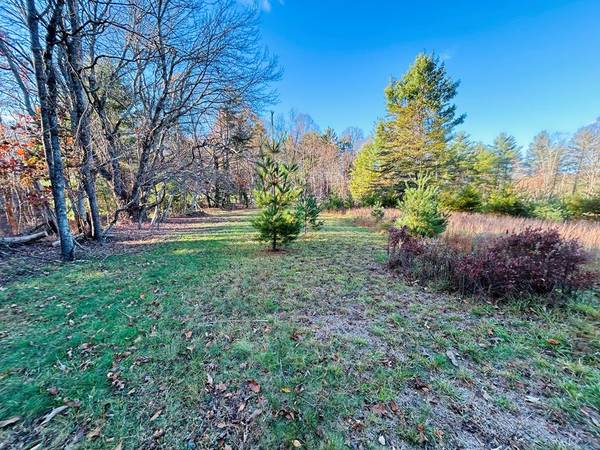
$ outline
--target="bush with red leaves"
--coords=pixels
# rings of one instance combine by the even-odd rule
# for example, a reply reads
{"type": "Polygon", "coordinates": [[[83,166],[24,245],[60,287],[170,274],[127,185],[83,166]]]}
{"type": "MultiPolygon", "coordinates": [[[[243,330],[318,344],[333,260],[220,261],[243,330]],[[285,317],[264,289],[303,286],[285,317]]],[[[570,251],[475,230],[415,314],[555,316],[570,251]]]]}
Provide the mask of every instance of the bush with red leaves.
{"type": "Polygon", "coordinates": [[[527,229],[521,232],[498,237],[482,237],[473,243],[472,249],[456,248],[442,239],[427,239],[414,237],[404,228],[392,228],[390,232],[388,251],[390,267],[399,271],[408,278],[424,283],[434,282],[449,290],[468,295],[484,295],[498,299],[530,295],[546,295],[551,298],[561,297],[591,286],[595,279],[594,274],[584,271],[582,267],[588,260],[587,255],[577,241],[564,240],[556,230],[527,229]]]}

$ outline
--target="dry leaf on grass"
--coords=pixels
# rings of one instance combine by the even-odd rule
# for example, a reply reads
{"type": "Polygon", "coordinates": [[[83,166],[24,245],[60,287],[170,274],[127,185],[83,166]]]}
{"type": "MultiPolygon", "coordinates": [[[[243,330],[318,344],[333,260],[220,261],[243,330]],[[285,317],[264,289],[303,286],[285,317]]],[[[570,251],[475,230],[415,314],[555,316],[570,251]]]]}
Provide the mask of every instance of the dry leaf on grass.
{"type": "Polygon", "coordinates": [[[8,419],[0,421],[0,428],[4,428],[11,425],[16,423],[21,420],[21,417],[17,416],[15,416],[8,419]]]}
{"type": "Polygon", "coordinates": [[[47,388],[47,391],[49,394],[54,396],[58,394],[58,389],[54,386],[47,388]]]}
{"type": "Polygon", "coordinates": [[[70,407],[66,405],[64,405],[59,407],[55,408],[49,413],[45,416],[43,421],[42,421],[41,425],[45,425],[57,415],[60,414],[70,407]]]}
{"type": "Polygon", "coordinates": [[[300,448],[302,445],[300,441],[296,439],[292,441],[292,443],[293,447],[298,448],[300,448]]]}
{"type": "Polygon", "coordinates": [[[446,350],[446,355],[454,366],[459,368],[459,364],[457,358],[456,360],[456,355],[452,350],[448,350],[447,352],[446,350]]]}
{"type": "Polygon", "coordinates": [[[396,401],[392,400],[389,401],[389,406],[391,410],[395,413],[399,412],[400,408],[396,401]]]}
{"type": "Polygon", "coordinates": [[[101,432],[102,426],[98,426],[92,430],[87,434],[87,438],[91,440],[93,440],[97,438],[101,435],[101,432]]]}
{"type": "Polygon", "coordinates": [[[259,393],[261,388],[259,383],[255,380],[248,380],[248,385],[251,391],[255,393],[259,393]]]}
{"type": "Polygon", "coordinates": [[[372,412],[380,416],[386,416],[387,414],[387,410],[384,404],[382,403],[377,403],[371,407],[372,412]]]}
{"type": "Polygon", "coordinates": [[[152,438],[153,437],[154,439],[158,439],[164,435],[164,429],[160,428],[154,431],[152,438]]]}

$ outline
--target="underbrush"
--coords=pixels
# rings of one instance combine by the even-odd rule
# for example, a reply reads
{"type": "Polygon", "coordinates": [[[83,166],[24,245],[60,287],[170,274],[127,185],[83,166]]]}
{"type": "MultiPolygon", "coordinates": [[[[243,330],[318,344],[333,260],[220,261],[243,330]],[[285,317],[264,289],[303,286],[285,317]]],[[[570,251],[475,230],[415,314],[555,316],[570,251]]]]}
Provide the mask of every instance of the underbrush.
{"type": "Polygon", "coordinates": [[[438,238],[418,238],[410,234],[407,228],[390,228],[388,250],[390,268],[397,270],[406,277],[422,283],[433,283],[442,288],[465,295],[486,296],[495,299],[521,298],[525,296],[538,296],[552,302],[570,295],[579,290],[591,287],[595,278],[594,274],[583,269],[590,258],[577,241],[562,238],[558,231],[529,228],[501,236],[480,235],[472,239],[449,236],[438,238]]]}

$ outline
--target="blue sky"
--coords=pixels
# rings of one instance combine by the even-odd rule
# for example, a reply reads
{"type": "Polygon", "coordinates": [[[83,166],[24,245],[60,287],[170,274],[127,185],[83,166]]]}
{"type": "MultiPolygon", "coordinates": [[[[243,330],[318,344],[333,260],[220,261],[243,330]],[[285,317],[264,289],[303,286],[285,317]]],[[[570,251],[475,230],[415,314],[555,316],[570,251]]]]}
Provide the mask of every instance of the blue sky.
{"type": "Polygon", "coordinates": [[[311,115],[322,129],[330,125],[339,132],[348,126],[359,126],[369,133],[377,119],[385,114],[383,90],[392,76],[401,76],[419,51],[434,51],[445,60],[450,75],[462,81],[456,101],[459,111],[468,114],[463,128],[475,139],[491,142],[501,130],[515,135],[521,145],[527,145],[533,136],[541,130],[571,132],[600,116],[600,0],[528,0],[430,1],[426,2],[397,0],[348,1],[334,0],[259,0],[262,6],[262,31],[264,40],[272,52],[277,54],[284,71],[283,80],[277,84],[280,102],[274,109],[278,112],[286,112],[292,108],[311,115]]]}

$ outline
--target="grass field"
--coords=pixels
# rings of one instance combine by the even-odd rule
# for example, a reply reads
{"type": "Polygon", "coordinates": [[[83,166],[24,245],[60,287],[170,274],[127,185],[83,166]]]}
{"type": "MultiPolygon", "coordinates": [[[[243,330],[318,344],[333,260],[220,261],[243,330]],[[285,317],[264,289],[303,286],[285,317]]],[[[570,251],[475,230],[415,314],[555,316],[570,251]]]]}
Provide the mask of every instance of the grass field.
{"type": "Polygon", "coordinates": [[[195,226],[162,244],[150,245],[135,253],[49,269],[47,274],[14,281],[0,293],[0,448],[26,448],[136,449],[141,448],[307,448],[509,448],[534,449],[598,448],[600,444],[600,314],[598,297],[587,292],[557,310],[526,303],[497,306],[480,301],[457,298],[403,283],[385,270],[385,235],[353,225],[350,218],[327,216],[324,229],[301,238],[284,252],[272,253],[254,239],[247,212],[232,212],[196,220],[195,226]],[[1,423],[18,415],[16,424],[1,423]]]}

